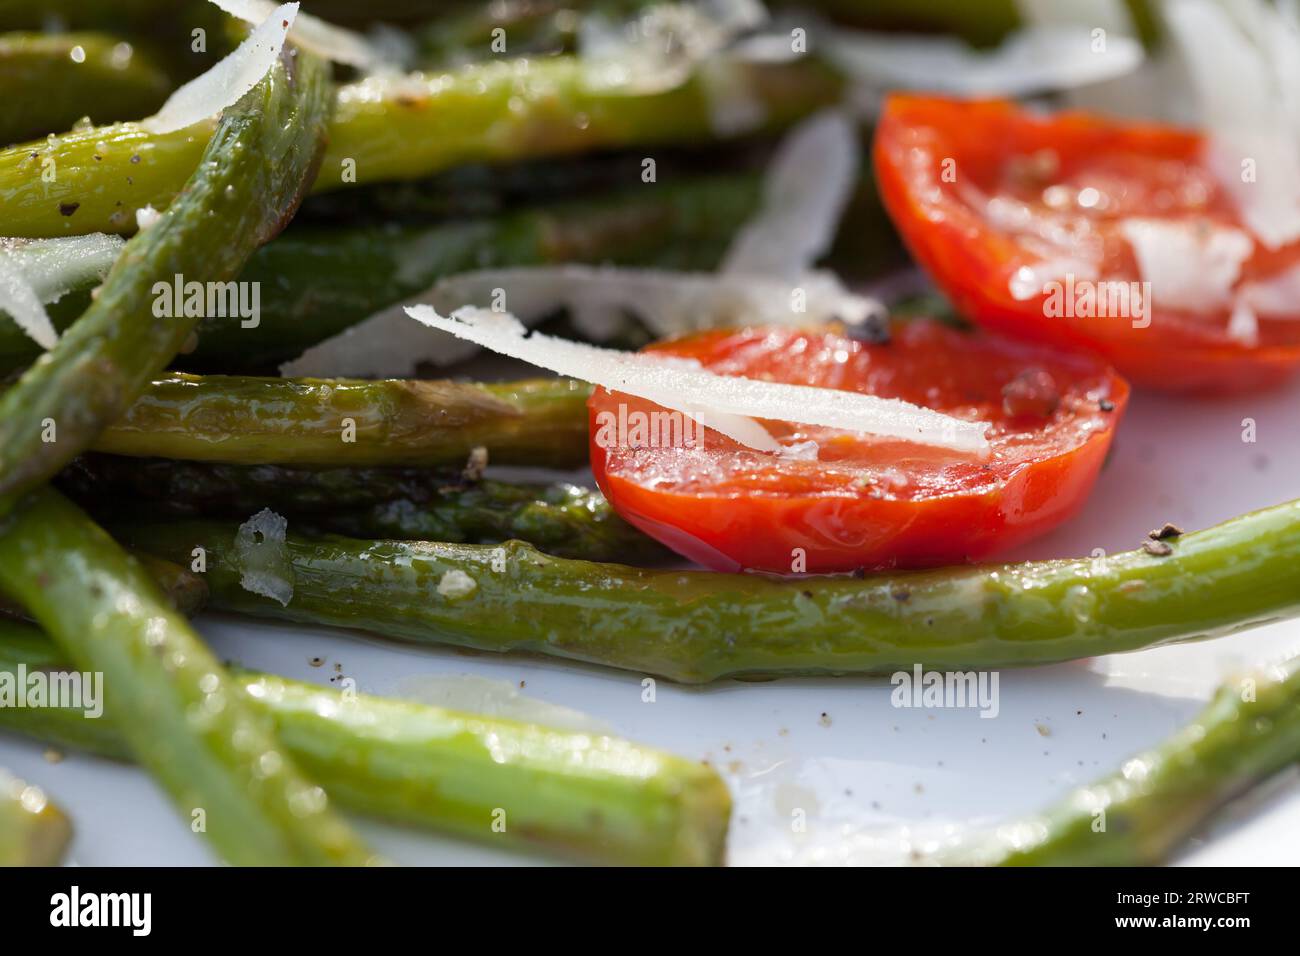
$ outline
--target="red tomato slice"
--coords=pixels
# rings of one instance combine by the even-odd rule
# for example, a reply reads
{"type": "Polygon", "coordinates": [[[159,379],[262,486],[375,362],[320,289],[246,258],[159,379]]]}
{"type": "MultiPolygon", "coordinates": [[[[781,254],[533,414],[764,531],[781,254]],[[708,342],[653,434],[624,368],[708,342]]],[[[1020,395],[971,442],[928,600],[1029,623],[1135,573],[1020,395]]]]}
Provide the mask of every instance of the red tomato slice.
{"type": "Polygon", "coordinates": [[[758,453],[710,430],[696,448],[660,437],[656,448],[630,426],[666,410],[645,400],[598,388],[589,402],[592,468],[602,491],[624,518],[691,560],[719,570],[753,569],[779,573],[852,571],[860,568],[937,566],[979,558],[1021,542],[1066,520],[1080,507],[1099,472],[1128,397],[1128,385],[1100,360],[919,320],[895,324],[890,342],[870,345],[851,339],[841,330],[755,329],[707,332],[649,347],[655,353],[694,359],[713,372],[898,398],[963,418],[991,423],[987,458],[909,442],[781,422],[764,422],[782,444],[816,441],[815,459],[758,453]]]}
{"type": "MultiPolygon", "coordinates": [[[[1136,384],[1172,390],[1226,391],[1261,387],[1282,379],[1300,363],[1300,295],[1292,297],[1283,277],[1300,265],[1300,243],[1269,250],[1242,224],[1235,205],[1202,161],[1206,140],[1195,133],[1162,126],[1123,124],[1079,114],[1039,115],[1002,101],[964,101],[933,97],[895,96],[888,100],[877,128],[874,151],[876,172],[885,206],[912,253],[963,314],[986,328],[1067,348],[1097,351],[1136,384]],[[1196,281],[1152,281],[1149,311],[1116,316],[1124,294],[1143,278],[1127,232],[1137,220],[1156,220],[1203,237],[1239,229],[1248,250],[1225,302],[1199,293],[1196,281]],[[1289,303],[1290,313],[1257,314],[1257,338],[1228,332],[1242,285],[1273,282],[1271,299],[1289,303]],[[1096,273],[1082,285],[1064,280],[1049,292],[1045,281],[1060,281],[1079,262],[1096,273]],[[1086,302],[1087,286],[1092,285],[1093,305],[1086,302]]],[[[1198,260],[1175,256],[1174,273],[1198,260]]],[[[1210,271],[1190,266],[1193,280],[1210,271]]]]}

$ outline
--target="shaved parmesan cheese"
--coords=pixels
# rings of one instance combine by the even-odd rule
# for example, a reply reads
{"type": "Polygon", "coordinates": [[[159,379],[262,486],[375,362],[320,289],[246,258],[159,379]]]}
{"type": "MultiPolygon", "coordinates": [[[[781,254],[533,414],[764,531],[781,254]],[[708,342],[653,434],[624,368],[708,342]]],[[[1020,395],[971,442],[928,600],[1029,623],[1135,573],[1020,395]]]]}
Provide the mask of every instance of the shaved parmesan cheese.
{"type": "Polygon", "coordinates": [[[258,83],[272,67],[279,56],[298,11],[299,3],[293,2],[280,5],[232,52],[209,70],[175,90],[156,115],[142,121],[142,126],[151,133],[165,133],[185,128],[215,115],[235,103],[258,83]]]}
{"type": "Polygon", "coordinates": [[[683,84],[698,66],[729,45],[738,35],[761,24],[768,16],[759,0],[698,0],[692,3],[649,4],[635,19],[612,18],[598,11],[587,13],[579,24],[578,49],[586,68],[584,78],[587,87],[604,92],[625,92],[631,94],[651,94],[667,91],[683,84]]]}
{"type": "Polygon", "coordinates": [[[268,509],[263,509],[239,526],[234,543],[233,564],[240,573],[240,584],[247,591],[273,599],[286,607],[293,596],[295,576],[286,543],[287,519],[268,509]]]}
{"type": "Polygon", "coordinates": [[[1247,305],[1255,312],[1273,319],[1296,320],[1300,315],[1300,264],[1272,276],[1242,283],[1238,290],[1237,300],[1247,305]]]}
{"type": "Polygon", "coordinates": [[[478,587],[476,580],[461,569],[453,569],[444,573],[439,580],[437,587],[438,593],[450,602],[455,602],[473,596],[478,587]]]}
{"type": "Polygon", "coordinates": [[[1206,162],[1235,204],[1242,219],[1265,247],[1276,248],[1300,239],[1300,28],[1294,3],[1271,4],[1250,0],[1216,3],[1211,0],[1186,0],[1166,8],[1169,31],[1200,101],[1199,124],[1209,133],[1206,162]]]}
{"type": "Polygon", "coordinates": [[[1151,283],[1151,302],[1162,307],[1197,312],[1211,312],[1231,305],[1233,288],[1239,278],[1242,264],[1253,253],[1254,243],[1250,236],[1241,230],[1198,222],[1151,219],[1128,219],[1121,223],[1120,230],[1133,249],[1142,278],[1151,283]]]}
{"type": "Polygon", "coordinates": [[[1255,313],[1243,299],[1239,298],[1235,302],[1230,316],[1227,332],[1228,336],[1244,345],[1253,346],[1258,344],[1259,334],[1258,320],[1255,313]]]}
{"type": "Polygon", "coordinates": [[[837,28],[826,35],[821,44],[828,58],[862,85],[877,90],[900,88],[929,90],[968,95],[1019,96],[1086,85],[1129,73],[1142,63],[1144,53],[1140,42],[1130,36],[1110,35],[1101,49],[1096,48],[1091,27],[1055,25],[1025,27],[1012,35],[993,51],[979,51],[954,37],[872,33],[837,28]]]}
{"type": "Polygon", "coordinates": [[[55,303],[70,291],[83,287],[95,279],[102,279],[113,265],[125,244],[120,236],[96,233],[81,236],[46,239],[0,239],[0,258],[7,257],[18,268],[42,303],[55,303]]]}
{"type": "Polygon", "coordinates": [[[805,273],[832,245],[840,218],[856,183],[861,154],[855,127],[842,112],[827,110],[801,123],[781,144],[766,171],[762,210],[737,233],[720,267],[723,272],[779,277],[793,280],[805,273]]]}
{"type": "MultiPolygon", "coordinates": [[[[381,56],[366,38],[352,31],[335,26],[309,14],[301,13],[294,22],[289,36],[297,46],[320,55],[334,62],[364,69],[373,69],[382,62],[381,56]]],[[[263,23],[274,14],[277,5],[271,0],[209,0],[228,14],[252,24],[263,23]]]]}
{"type": "Polygon", "coordinates": [[[488,306],[496,290],[503,290],[506,307],[523,322],[534,322],[565,307],[581,332],[598,341],[608,339],[626,313],[636,314],[657,337],[733,325],[818,325],[837,318],[857,324],[881,309],[869,300],[849,293],[832,273],[811,273],[795,284],[761,275],[720,276],[709,273],[677,273],[646,269],[565,265],[561,266],[486,270],[462,274],[438,282],[424,302],[443,312],[466,304],[488,306]]]}
{"type": "MultiPolygon", "coordinates": [[[[596,341],[606,341],[621,331],[627,315],[636,315],[657,338],[726,326],[768,325],[807,326],[837,319],[854,325],[885,314],[882,304],[847,291],[832,273],[808,273],[796,284],[760,276],[730,276],[574,264],[475,271],[448,277],[414,300],[444,314],[464,305],[489,306],[501,292],[512,314],[524,324],[534,324],[561,309],[567,309],[580,333],[596,341]]],[[[444,366],[472,356],[474,344],[448,336],[432,335],[411,325],[402,306],[383,311],[304,352],[302,356],[280,366],[285,376],[319,376],[405,377],[412,374],[421,361],[444,366]]]]}
{"type": "Polygon", "coordinates": [[[987,423],[966,421],[902,401],[840,390],[792,385],[714,374],[693,364],[647,354],[623,353],[534,333],[530,337],[523,325],[510,315],[470,308],[460,309],[447,319],[425,304],[407,308],[407,314],[419,322],[509,356],[616,391],[628,393],[682,412],[744,444],[762,451],[779,451],[782,447],[754,421],[755,417],[849,430],[968,452],[987,452],[987,423]]]}
{"type": "Polygon", "coordinates": [[[430,336],[427,330],[414,326],[399,307],[379,313],[309,348],[299,357],[279,365],[280,375],[287,377],[332,377],[399,378],[412,376],[421,362],[444,367],[470,358],[479,350],[475,344],[444,335],[430,336]]]}
{"type": "Polygon", "coordinates": [[[161,214],[150,205],[137,209],[135,214],[138,230],[142,231],[153,225],[161,218],[161,214]]]}
{"type": "Polygon", "coordinates": [[[0,256],[0,311],[8,313],[25,333],[44,349],[53,348],[58,339],[58,335],[43,305],[19,269],[8,257],[0,256]]]}
{"type": "Polygon", "coordinates": [[[9,314],[23,331],[46,350],[57,343],[58,335],[43,305],[55,302],[69,292],[106,275],[124,244],[120,237],[100,234],[86,236],[38,240],[0,240],[0,312],[9,314]]]}

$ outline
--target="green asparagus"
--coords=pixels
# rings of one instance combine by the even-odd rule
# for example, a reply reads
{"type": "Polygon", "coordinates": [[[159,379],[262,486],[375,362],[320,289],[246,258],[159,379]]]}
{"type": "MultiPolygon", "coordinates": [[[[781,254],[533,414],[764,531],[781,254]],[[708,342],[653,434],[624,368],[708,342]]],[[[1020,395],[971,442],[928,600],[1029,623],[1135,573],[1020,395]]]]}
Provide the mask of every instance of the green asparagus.
{"type": "Polygon", "coordinates": [[[134,547],[174,560],[205,547],[212,606],[268,618],[360,628],[411,641],[444,643],[494,651],[527,651],[586,661],[696,684],[736,675],[891,673],[919,664],[934,671],[1036,665],[1207,638],[1300,612],[1300,500],[1240,517],[1169,543],[1173,553],[1162,558],[1144,549],[1108,557],[955,568],[869,577],[808,577],[790,580],[695,571],[650,570],[551,558],[517,541],[497,547],[289,536],[287,550],[295,581],[292,600],[285,607],[242,589],[230,558],[234,527],[210,522],[134,523],[114,530],[134,547]]]}
{"type": "MultiPolygon", "coordinates": [[[[759,206],[760,178],[751,174],[726,177],[699,177],[649,188],[625,189],[597,199],[569,202],[423,227],[382,225],[341,228],[296,225],[255,254],[239,278],[259,289],[259,322],[250,328],[239,314],[202,319],[196,348],[177,359],[188,370],[264,369],[299,355],[304,349],[407,297],[417,294],[450,274],[476,269],[581,261],[692,269],[714,268],[735,232],[759,206]]],[[[15,323],[0,321],[0,368],[14,367],[39,356],[39,349],[15,323]]],[[[84,308],[88,298],[69,296],[50,311],[57,328],[66,328],[84,308]]]]}
{"type": "MultiPolygon", "coordinates": [[[[709,767],[603,734],[552,729],[493,717],[480,717],[398,700],[361,695],[346,699],[342,690],[322,688],[275,676],[237,670],[231,678],[251,704],[274,722],[282,745],[340,804],[358,812],[510,847],[554,852],[595,862],[640,865],[707,865],[722,862],[730,799],[724,781],[709,767]],[[504,812],[504,830],[493,831],[494,812],[504,812]]],[[[88,722],[76,711],[48,708],[0,709],[0,726],[54,745],[83,749],[119,760],[131,753],[118,731],[116,705],[110,702],[102,719],[88,722]]],[[[35,628],[0,621],[0,672],[67,669],[67,659],[35,628]]]]}
{"type": "MultiPolygon", "coordinates": [[[[136,554],[132,556],[155,583],[170,606],[180,614],[191,616],[199,611],[207,601],[208,594],[206,582],[202,577],[177,564],[146,554],[136,554]]],[[[27,610],[0,594],[0,613],[16,617],[29,617],[27,610]]]]}
{"type": "MultiPolygon", "coordinates": [[[[314,188],[319,191],[388,180],[414,179],[466,163],[501,162],[609,148],[704,143],[739,133],[779,129],[839,97],[840,82],[828,68],[811,59],[782,64],[718,63],[685,84],[667,91],[637,95],[588,88],[586,67],[574,57],[539,60],[499,61],[432,76],[374,77],[339,89],[330,127],[328,147],[314,188]],[[735,110],[735,97],[763,112],[757,126],[731,130],[728,110],[735,110]]],[[[199,162],[207,140],[202,125],[168,134],[151,134],[135,123],[65,133],[54,140],[0,149],[0,183],[6,194],[6,230],[13,236],[40,237],[92,232],[130,232],[135,227],[135,211],[147,205],[164,209],[199,162]],[[41,181],[42,162],[52,161],[59,172],[54,182],[41,181]]]]}
{"type": "Polygon", "coordinates": [[[1043,815],[998,829],[991,842],[973,848],[973,861],[1002,865],[1091,866],[1146,866],[1162,863],[1181,843],[1198,830],[1223,804],[1274,774],[1300,761],[1300,659],[1226,682],[1196,719],[1158,747],[1126,760],[1118,773],[1075,791],[1043,815]]]}
{"type": "Polygon", "coordinates": [[[33,866],[54,866],[60,863],[71,840],[71,825],[64,814],[39,787],[26,783],[0,768],[0,867],[33,866]]]}
{"type": "Polygon", "coordinates": [[[475,448],[486,448],[493,463],[572,467],[587,460],[587,384],[559,379],[531,380],[495,385],[475,385],[433,380],[288,379],[174,374],[154,382],[131,408],[93,442],[95,450],[125,455],[253,464],[376,466],[464,464],[475,448]]]}
{"type": "Polygon", "coordinates": [[[0,398],[0,515],[9,510],[24,491],[39,485],[90,444],[104,426],[120,417],[147,383],[173,358],[192,331],[198,318],[175,314],[160,321],[153,312],[155,282],[180,275],[190,280],[225,281],[237,275],[255,248],[276,234],[292,214],[318,153],[329,94],[325,64],[316,58],[288,50],[271,71],[235,106],[225,112],[217,131],[178,201],[162,218],[127,244],[90,308],[45,356],[0,398]]]}
{"type": "Polygon", "coordinates": [[[216,850],[229,862],[241,865],[363,864],[374,858],[332,810],[323,790],[303,776],[284,752],[266,718],[248,706],[222,667],[181,616],[169,607],[143,569],[76,508],[49,488],[29,496],[12,516],[0,543],[0,589],[24,605],[58,643],[77,670],[102,673],[106,696],[113,704],[116,724],[135,757],[160,781],[196,832],[205,832],[216,850]]]}
{"type": "Polygon", "coordinates": [[[118,36],[90,33],[48,35],[20,33],[0,35],[0,101],[6,105],[0,117],[0,143],[8,144],[66,130],[87,116],[103,122],[150,114],[163,103],[172,84],[169,76],[144,53],[118,36]]]}
{"type": "Polygon", "coordinates": [[[392,469],[354,468],[298,469],[272,465],[245,466],[91,455],[77,459],[58,479],[62,489],[94,514],[117,515],[135,506],[142,514],[193,517],[246,517],[268,507],[289,519],[296,527],[360,537],[495,543],[514,538],[525,540],[550,555],[596,561],[652,562],[667,559],[669,552],[652,539],[623,522],[599,493],[559,481],[548,485],[513,484],[477,479],[446,469],[392,469]]]}

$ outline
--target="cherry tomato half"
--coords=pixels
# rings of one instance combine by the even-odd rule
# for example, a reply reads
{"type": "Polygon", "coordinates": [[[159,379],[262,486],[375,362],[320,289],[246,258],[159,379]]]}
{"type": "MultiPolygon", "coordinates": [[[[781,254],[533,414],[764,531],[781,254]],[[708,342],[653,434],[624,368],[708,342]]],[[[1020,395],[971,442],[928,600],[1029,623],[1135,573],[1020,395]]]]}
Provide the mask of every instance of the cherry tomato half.
{"type": "Polygon", "coordinates": [[[919,320],[893,324],[890,342],[872,345],[852,339],[840,328],[805,330],[763,328],[702,333],[650,346],[649,352],[696,360],[715,373],[855,391],[909,401],[964,419],[989,422],[990,454],[984,457],[905,441],[769,420],[763,424],[783,445],[804,443],[802,456],[766,454],[746,448],[709,429],[694,447],[662,437],[665,429],[637,434],[631,426],[666,410],[645,400],[598,388],[589,402],[592,468],[601,490],[625,519],[689,559],[718,570],[752,569],[780,573],[853,571],[860,568],[937,566],[980,558],[1028,539],[1068,519],[1081,506],[1101,468],[1129,392],[1127,384],[1098,359],[919,320]]]}
{"type": "Polygon", "coordinates": [[[1135,384],[1173,390],[1232,391],[1274,384],[1300,365],[1300,243],[1268,249],[1242,222],[1234,202],[1207,166],[1204,136],[1165,126],[1125,124],[1076,113],[1045,116],[1008,103],[899,95],[888,100],[877,128],[873,158],[885,206],[914,256],[964,316],[987,328],[1018,337],[1101,354],[1135,384]],[[1148,255],[1162,257],[1164,266],[1141,273],[1134,229],[1146,230],[1148,255]],[[1137,308],[1143,279],[1151,282],[1144,310],[1137,308]],[[1212,242],[1218,251],[1200,253],[1200,244],[1212,242]],[[1244,327],[1233,317],[1247,307],[1244,327]]]}

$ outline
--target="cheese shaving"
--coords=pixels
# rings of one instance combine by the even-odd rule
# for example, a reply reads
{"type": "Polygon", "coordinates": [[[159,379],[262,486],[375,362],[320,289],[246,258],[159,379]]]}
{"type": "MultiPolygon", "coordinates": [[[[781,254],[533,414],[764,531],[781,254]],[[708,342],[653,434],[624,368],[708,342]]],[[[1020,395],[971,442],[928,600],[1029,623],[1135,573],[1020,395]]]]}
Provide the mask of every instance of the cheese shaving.
{"type": "Polygon", "coordinates": [[[1240,275],[1242,263],[1253,253],[1254,241],[1242,230],[1205,223],[1171,220],[1132,218],[1122,222],[1120,231],[1132,248],[1143,279],[1151,283],[1151,301],[1158,307],[1200,313],[1218,311],[1231,305],[1234,287],[1240,275]]]}
{"type": "Polygon", "coordinates": [[[681,412],[743,444],[761,451],[778,452],[783,448],[761,426],[751,427],[753,417],[854,431],[965,452],[987,453],[987,423],[962,420],[896,399],[886,399],[849,391],[784,384],[715,374],[693,364],[642,353],[624,353],[535,333],[531,335],[514,316],[472,308],[459,309],[447,319],[425,304],[405,309],[415,321],[517,359],[612,390],[631,394],[681,412]]]}
{"type": "Polygon", "coordinates": [[[0,240],[0,313],[8,313],[24,332],[45,349],[53,348],[59,336],[43,305],[56,302],[69,292],[107,274],[125,242],[120,237],[101,234],[84,236],[36,240],[8,239],[0,240]]]}
{"type": "Polygon", "coordinates": [[[1131,72],[1144,61],[1140,41],[1125,35],[1109,36],[1103,48],[1097,50],[1091,28],[1056,24],[1026,27],[1013,34],[993,51],[980,51],[953,37],[871,33],[836,28],[828,32],[822,44],[828,58],[863,86],[877,90],[900,88],[947,92],[963,95],[1020,96],[1091,84],[1131,72]]]}
{"type": "Polygon", "coordinates": [[[1273,249],[1300,239],[1300,21],[1294,3],[1265,4],[1256,0],[1234,0],[1230,3],[1217,3],[1212,0],[1185,0],[1165,7],[1169,31],[1200,102],[1199,125],[1209,134],[1206,162],[1235,204],[1242,219],[1263,245],[1273,249]]]}
{"type": "Polygon", "coordinates": [[[827,110],[803,122],[782,141],[765,174],[763,205],[759,213],[742,227],[729,248],[721,267],[722,272],[796,279],[829,250],[842,215],[856,185],[860,154],[856,128],[842,112],[827,110]]]}
{"type": "Polygon", "coordinates": [[[299,3],[293,2],[280,5],[232,52],[207,71],[174,91],[156,114],[142,121],[141,125],[149,132],[160,134],[182,129],[214,116],[235,103],[258,84],[272,67],[280,54],[289,31],[298,13],[299,3]]]}
{"type": "MultiPolygon", "coordinates": [[[[377,68],[383,61],[383,55],[363,36],[305,13],[299,13],[288,35],[297,46],[338,63],[368,70],[377,68]]],[[[274,14],[277,5],[271,0],[209,0],[229,15],[253,24],[263,23],[274,14]]]]}

